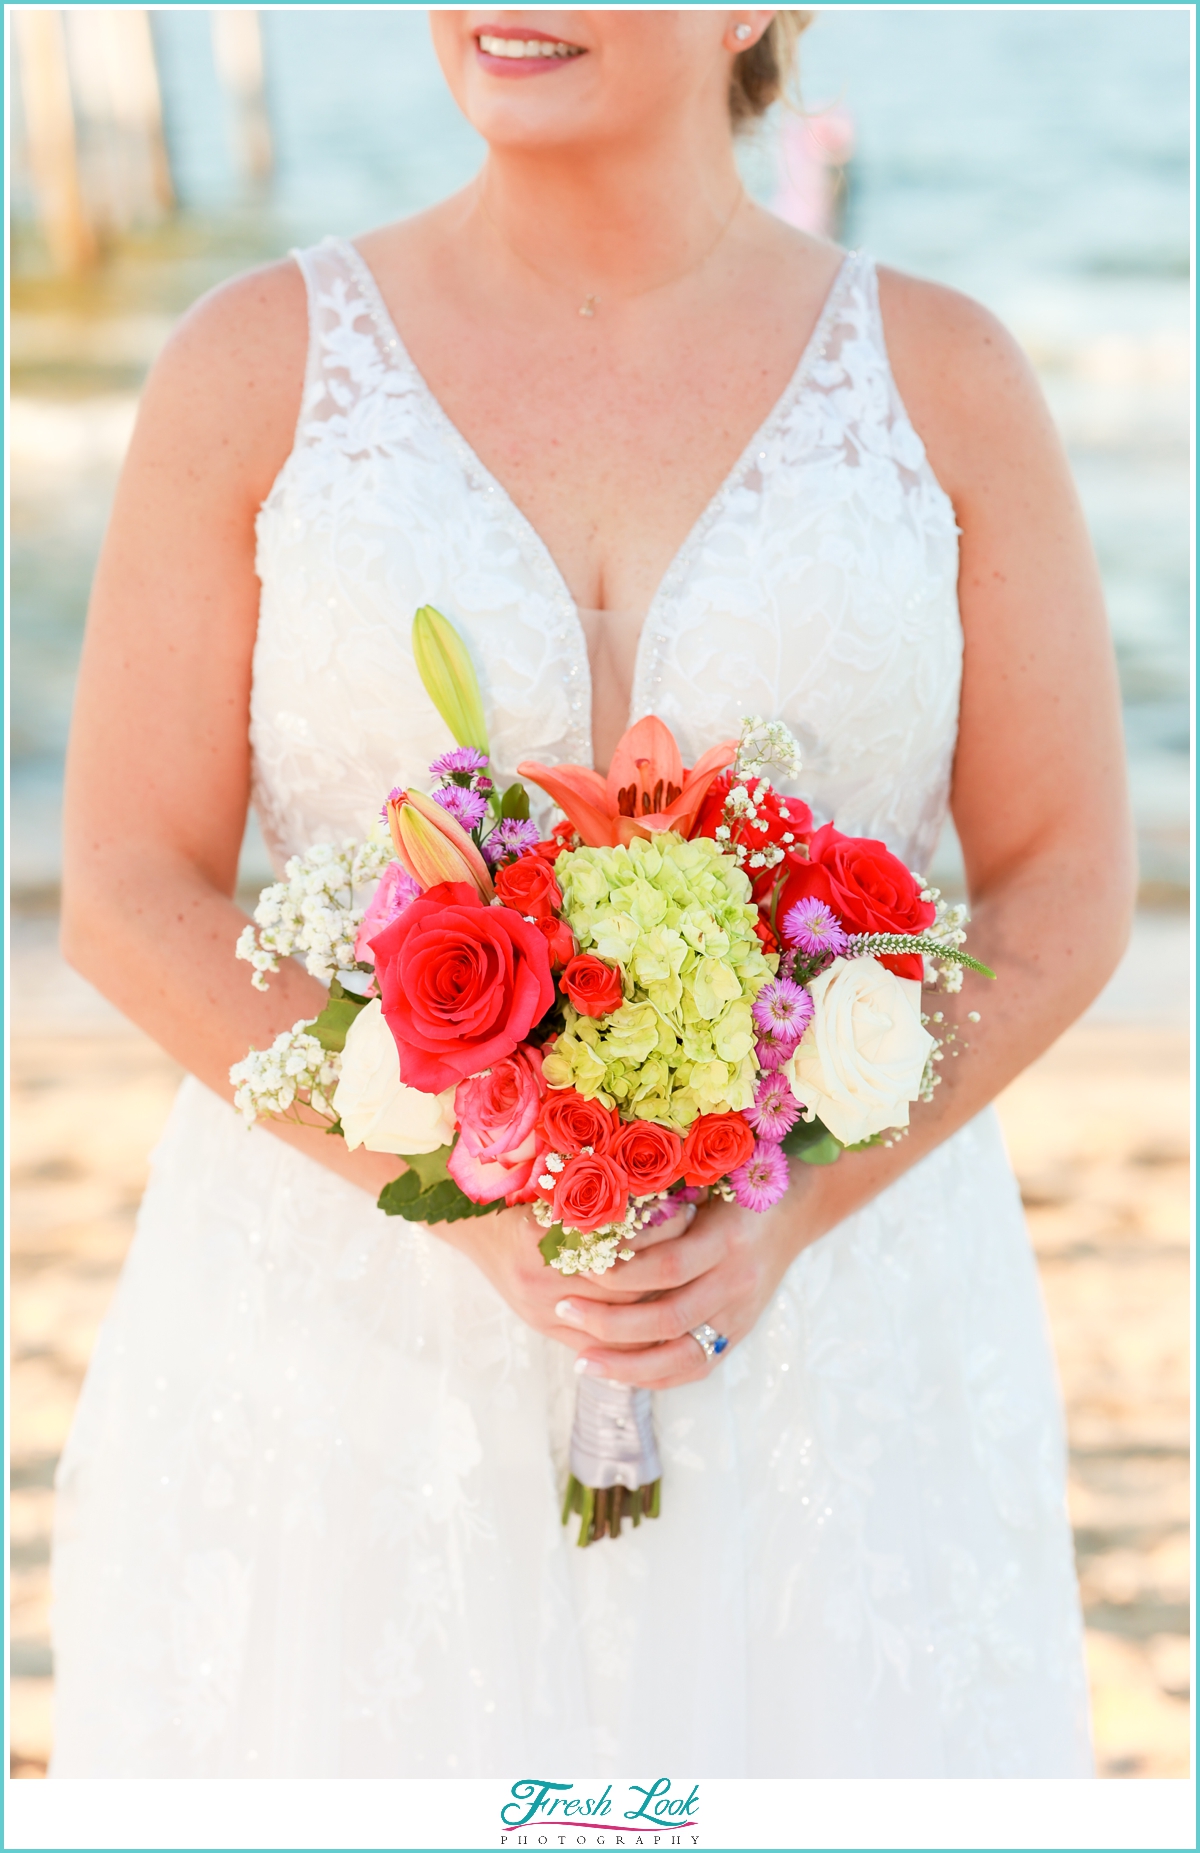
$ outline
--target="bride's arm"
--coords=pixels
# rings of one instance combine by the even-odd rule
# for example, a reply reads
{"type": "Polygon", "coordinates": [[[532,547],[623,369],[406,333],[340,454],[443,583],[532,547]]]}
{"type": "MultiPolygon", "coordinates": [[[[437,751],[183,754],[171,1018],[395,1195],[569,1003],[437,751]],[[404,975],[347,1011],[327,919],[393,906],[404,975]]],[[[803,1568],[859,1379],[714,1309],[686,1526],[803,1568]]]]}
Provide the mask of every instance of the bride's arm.
{"type": "MultiPolygon", "coordinates": [[[[321,1008],[327,992],[289,959],[260,994],[233,949],[247,918],[232,899],[249,793],[249,700],[260,587],[254,569],[254,519],[292,445],[304,374],[307,322],[303,284],[295,265],[282,264],[224,287],[184,319],[147,383],[95,579],[81,664],[67,767],[62,938],[67,960],[186,1067],[226,1100],[230,1065],[321,1008]]],[[[581,1341],[553,1315],[562,1277],[542,1264],[528,1212],[510,1211],[436,1231],[470,1256],[527,1324],[571,1347],[581,1341]]],[[[375,1196],[404,1166],[398,1157],[348,1149],[324,1130],[264,1119],[268,1130],[375,1196]]],[[[591,1294],[618,1292],[610,1279],[588,1283],[591,1294]]],[[[660,1240],[686,1224],[681,1217],[656,1232],[660,1240]]]]}
{"type": "Polygon", "coordinates": [[[967,1122],[1079,1017],[1110,976],[1127,942],[1136,883],[1115,667],[1095,560],[1061,445],[1028,364],[1011,338],[987,312],[953,292],[888,272],[881,291],[891,359],[901,394],[962,528],[959,594],[965,640],[964,679],[951,805],[965,860],[972,915],[967,949],[999,974],[995,984],[968,974],[960,995],[938,999],[964,1053],[941,1063],[942,1081],[931,1104],[916,1106],[906,1138],[819,1170],[795,1164],[793,1188],[777,1209],[762,1218],[723,1204],[702,1211],[691,1236],[628,1263],[622,1285],[668,1289],[658,1301],[632,1308],[581,1307],[599,1371],[664,1386],[704,1374],[707,1366],[687,1330],[705,1320],[735,1339],[745,1336],[794,1257],[967,1122]],[[708,1272],[678,1288],[671,1277],[689,1246],[721,1232],[722,1256],[708,1272]],[[634,1362],[604,1348],[615,1341],[657,1345],[634,1362]]]}
{"type": "MultiPolygon", "coordinates": [[[[64,825],[63,950],[71,963],[183,1065],[226,1099],[230,1064],[321,1007],[323,989],[289,960],[263,995],[232,951],[246,918],[232,899],[248,801],[250,676],[260,591],[254,568],[254,517],[291,447],[302,389],[308,328],[303,281],[288,262],[230,284],[206,299],[181,323],[147,383],[95,578],[81,663],[67,766],[64,825]]],[[[354,1153],[322,1131],[275,1124],[277,1134],[375,1193],[401,1166],[383,1155],[354,1153]]]]}

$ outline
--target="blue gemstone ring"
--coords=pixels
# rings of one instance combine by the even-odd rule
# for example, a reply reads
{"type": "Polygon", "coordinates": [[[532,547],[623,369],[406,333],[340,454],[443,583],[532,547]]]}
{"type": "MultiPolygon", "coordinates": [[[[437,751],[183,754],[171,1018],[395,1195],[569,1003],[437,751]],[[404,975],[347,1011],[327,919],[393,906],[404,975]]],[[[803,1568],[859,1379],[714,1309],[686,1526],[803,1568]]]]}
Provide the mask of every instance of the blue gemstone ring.
{"type": "Polygon", "coordinates": [[[704,1323],[690,1330],[690,1334],[701,1347],[707,1360],[711,1362],[716,1357],[720,1356],[728,1346],[729,1340],[719,1333],[709,1324],[704,1323]]]}

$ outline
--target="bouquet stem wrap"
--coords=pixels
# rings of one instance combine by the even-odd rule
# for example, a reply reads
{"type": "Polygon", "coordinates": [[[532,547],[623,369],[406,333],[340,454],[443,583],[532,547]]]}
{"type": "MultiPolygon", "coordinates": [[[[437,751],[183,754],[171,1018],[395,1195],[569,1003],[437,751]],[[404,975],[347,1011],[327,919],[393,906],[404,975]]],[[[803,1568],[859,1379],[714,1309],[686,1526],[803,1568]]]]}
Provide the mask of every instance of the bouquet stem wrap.
{"type": "Polygon", "coordinates": [[[606,1534],[617,1538],[626,1511],[636,1527],[643,1517],[658,1517],[661,1469],[653,1425],[651,1392],[607,1380],[585,1377],[579,1382],[569,1458],[570,1472],[562,1516],[565,1525],[574,1511],[581,1516],[578,1544],[583,1547],[606,1534]]]}

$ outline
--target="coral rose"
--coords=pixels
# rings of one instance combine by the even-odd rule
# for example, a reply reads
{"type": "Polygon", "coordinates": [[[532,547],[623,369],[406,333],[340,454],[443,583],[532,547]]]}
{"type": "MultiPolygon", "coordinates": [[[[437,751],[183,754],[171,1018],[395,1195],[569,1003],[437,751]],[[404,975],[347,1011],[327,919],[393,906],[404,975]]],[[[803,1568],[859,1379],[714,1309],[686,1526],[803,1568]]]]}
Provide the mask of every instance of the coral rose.
{"type": "Polygon", "coordinates": [[[534,924],[544,937],[553,969],[558,971],[571,961],[577,950],[577,943],[569,925],[565,920],[552,916],[535,919],[534,924]]]}
{"type": "Polygon", "coordinates": [[[751,1158],[755,1144],[755,1136],[747,1121],[740,1113],[700,1115],[688,1129],[683,1149],[683,1174],[688,1185],[701,1186],[711,1185],[751,1158]]]}
{"type": "Polygon", "coordinates": [[[623,1168],[608,1155],[577,1155],[570,1159],[556,1182],[552,1202],[554,1216],[564,1227],[586,1233],[623,1220],[628,1206],[629,1180],[623,1168]]]}
{"type": "Polygon", "coordinates": [[[447,1162],[448,1173],[475,1202],[493,1202],[503,1196],[510,1206],[532,1194],[526,1191],[541,1147],[537,1127],[545,1085],[541,1072],[541,1052],[524,1047],[493,1065],[487,1073],[459,1083],[453,1100],[460,1134],[447,1162]]]}
{"type": "Polygon", "coordinates": [[[410,904],[372,940],[384,1012],[399,1052],[401,1077],[406,1084],[433,1094],[511,1055],[554,1002],[555,992],[544,935],[510,908],[486,906],[468,883],[441,883],[410,904]]]}
{"type": "Polygon", "coordinates": [[[605,1109],[599,1101],[586,1099],[573,1089],[549,1092],[541,1107],[540,1126],[544,1149],[566,1154],[580,1153],[586,1150],[607,1153],[620,1127],[617,1108],[605,1109]]]}
{"type": "Polygon", "coordinates": [[[607,1016],[620,1007],[623,1001],[622,973],[592,953],[582,953],[572,959],[562,972],[561,988],[578,1013],[590,1017],[607,1016]]]}
{"type": "Polygon", "coordinates": [[[622,1126],[612,1146],[612,1155],[626,1172],[632,1194],[637,1197],[650,1195],[665,1190],[682,1176],[684,1144],[678,1133],[669,1127],[650,1121],[632,1121],[622,1126]]]}
{"type": "MultiPolygon", "coordinates": [[[[796,902],[812,897],[827,904],[850,934],[885,933],[916,934],[926,929],[935,919],[935,907],[920,899],[920,890],[910,871],[880,841],[844,836],[831,823],[816,831],[810,842],[808,861],[789,858],[789,868],[775,914],[780,922],[796,902]]],[[[900,978],[922,981],[924,969],[922,956],[917,954],[879,959],[881,964],[900,978]]]]}
{"type": "Polygon", "coordinates": [[[563,897],[550,864],[538,854],[528,854],[497,870],[494,877],[496,893],[505,905],[528,917],[538,920],[549,919],[561,909],[563,897]]]}

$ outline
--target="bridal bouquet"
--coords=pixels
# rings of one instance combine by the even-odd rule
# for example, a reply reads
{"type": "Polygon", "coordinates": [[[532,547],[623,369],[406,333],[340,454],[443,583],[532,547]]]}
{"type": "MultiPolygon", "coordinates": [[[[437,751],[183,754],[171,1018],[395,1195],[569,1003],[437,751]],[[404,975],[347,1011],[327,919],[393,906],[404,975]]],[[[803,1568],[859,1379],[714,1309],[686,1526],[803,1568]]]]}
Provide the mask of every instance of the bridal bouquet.
{"type": "MultiPolygon", "coordinates": [[[[670,730],[650,715],[622,738],[606,779],[587,767],[522,763],[517,774],[552,798],[565,816],[546,840],[532,823],[526,784],[493,785],[480,693],[461,638],[428,606],[414,620],[414,654],[424,682],[457,744],[429,767],[431,790],[392,789],[367,841],[318,846],[288,862],[284,880],[267,888],[237,947],[262,989],[282,957],[299,955],[330,990],[326,1008],[232,1068],[236,1104],[249,1124],[264,1113],[324,1124],[349,1144],[404,1157],[406,1167],[378,1199],[384,1212],[434,1225],[526,1203],[542,1230],[541,1254],[559,1272],[601,1274],[632,1256],[638,1234],[712,1192],[762,1213],[786,1194],[790,1160],[815,1164],[901,1135],[913,1102],[931,1097],[950,1032],[922,1008],[922,985],[958,988],[964,966],[985,970],[961,951],[965,910],[949,907],[880,843],[814,826],[808,806],[775,790],[768,770],[795,776],[800,753],[785,728],[756,718],[686,769],[670,730]]],[[[659,1512],[660,1473],[648,1392],[581,1379],[563,1519],[580,1514],[580,1543],[620,1531],[626,1493],[633,1524],[659,1512]]],[[[711,1356],[727,1342],[701,1328],[711,1356]]]]}

